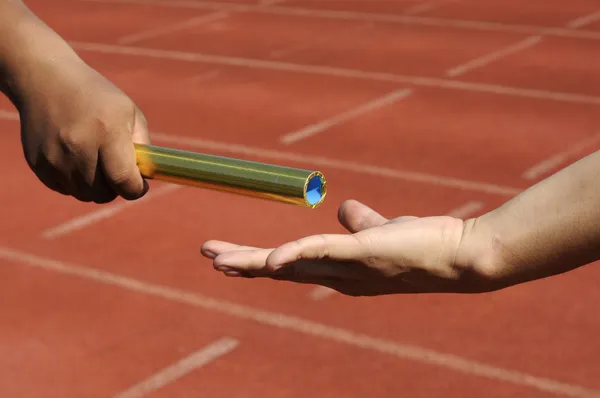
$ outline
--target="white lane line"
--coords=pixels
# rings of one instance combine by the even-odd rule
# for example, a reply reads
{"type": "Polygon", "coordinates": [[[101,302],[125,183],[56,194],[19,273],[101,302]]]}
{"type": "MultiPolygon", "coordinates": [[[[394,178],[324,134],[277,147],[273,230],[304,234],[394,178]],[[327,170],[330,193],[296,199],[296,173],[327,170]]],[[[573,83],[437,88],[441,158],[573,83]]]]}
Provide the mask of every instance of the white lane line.
{"type": "Polygon", "coordinates": [[[598,12],[591,13],[578,18],[571,21],[566,24],[567,27],[573,29],[578,29],[597,21],[600,20],[600,11],[596,11],[598,12]]]}
{"type": "Polygon", "coordinates": [[[311,65],[269,60],[212,55],[199,53],[123,46],[85,42],[69,42],[76,51],[84,51],[108,54],[118,54],[159,59],[167,59],[188,62],[196,62],[257,69],[285,71],[300,73],[390,82],[420,86],[475,92],[479,92],[516,97],[564,102],[600,105],[600,97],[590,95],[513,87],[493,84],[466,82],[449,79],[431,77],[411,76],[380,72],[372,72],[338,67],[311,65]]]}
{"type": "Polygon", "coordinates": [[[137,200],[133,201],[120,200],[109,204],[103,205],[98,209],[67,221],[61,224],[50,228],[42,232],[42,237],[49,240],[56,239],[91,226],[98,223],[115,216],[129,207],[135,206],[154,198],[162,196],[181,188],[181,186],[168,184],[151,190],[143,197],[137,200]]]}
{"type": "Polygon", "coordinates": [[[151,136],[153,141],[169,144],[183,145],[203,150],[220,151],[238,155],[252,156],[274,160],[306,164],[357,173],[401,180],[469,191],[483,192],[489,194],[512,197],[520,193],[522,189],[475,181],[466,180],[424,173],[392,169],[370,165],[322,157],[309,156],[295,153],[265,149],[238,144],[232,144],[181,136],[176,136],[157,132],[153,132],[151,136]]]}
{"type": "Polygon", "coordinates": [[[0,119],[7,120],[20,121],[20,116],[18,112],[16,111],[4,110],[0,110],[0,119]]]}
{"type": "Polygon", "coordinates": [[[221,151],[238,155],[253,156],[280,161],[287,161],[324,167],[362,174],[378,176],[384,178],[389,178],[430,185],[470,191],[483,192],[489,194],[512,197],[520,193],[522,189],[483,182],[467,180],[419,172],[400,170],[322,157],[309,156],[295,153],[252,147],[240,144],[233,144],[182,136],[171,135],[159,132],[151,132],[152,141],[160,142],[167,144],[183,145],[202,150],[221,151]]]}
{"type": "Polygon", "coordinates": [[[529,180],[535,180],[541,177],[546,176],[555,171],[556,171],[563,165],[571,159],[575,158],[579,154],[600,144],[600,133],[598,133],[589,138],[576,143],[570,146],[564,151],[556,154],[538,163],[523,173],[522,178],[529,180]]]}
{"type": "MultiPolygon", "coordinates": [[[[540,43],[543,39],[543,35],[535,35],[526,38],[518,42],[497,51],[488,54],[451,69],[447,73],[448,76],[453,77],[457,77],[477,68],[483,67],[506,57],[528,49],[540,43]]],[[[565,27],[572,29],[576,29],[600,19],[600,11],[598,12],[583,16],[567,23],[565,27]]],[[[548,32],[542,32],[545,34],[548,32]]]]}
{"type": "Polygon", "coordinates": [[[291,144],[318,134],[323,132],[331,128],[380,108],[393,104],[409,96],[413,91],[409,89],[404,89],[395,91],[391,93],[358,106],[343,113],[317,123],[305,127],[297,131],[285,135],[279,140],[284,144],[291,144]]]}
{"type": "Polygon", "coordinates": [[[258,4],[261,6],[271,6],[283,3],[284,2],[288,0],[260,0],[258,4]]]}
{"type": "Polygon", "coordinates": [[[219,358],[230,353],[238,347],[240,341],[230,338],[224,338],[214,342],[200,350],[186,357],[144,380],[116,396],[116,398],[141,398],[174,382],[201,367],[205,366],[219,358]]]}
{"type": "Polygon", "coordinates": [[[484,207],[484,203],[479,201],[470,201],[456,208],[447,213],[447,216],[463,219],[470,217],[479,211],[484,207]]]}
{"type": "MultiPolygon", "coordinates": [[[[408,360],[439,367],[466,374],[525,387],[540,391],[578,398],[600,398],[600,391],[547,378],[532,375],[468,359],[460,356],[444,353],[434,350],[358,333],[348,329],[344,329],[281,313],[264,310],[161,285],[154,284],[108,272],[43,257],[6,247],[0,247],[0,259],[66,275],[70,275],[127,290],[228,315],[235,318],[323,339],[408,360]]],[[[10,265],[1,264],[5,267],[10,265]]]]}
{"type": "Polygon", "coordinates": [[[166,26],[148,30],[122,37],[117,40],[117,43],[122,44],[131,44],[146,40],[155,38],[173,33],[190,28],[196,27],[225,18],[229,15],[227,12],[221,11],[220,11],[193,18],[166,26]]]}
{"type": "Polygon", "coordinates": [[[457,0],[433,0],[431,1],[424,1],[409,7],[402,13],[405,15],[415,15],[430,11],[443,6],[449,3],[455,2],[457,0]]]}
{"type": "Polygon", "coordinates": [[[509,56],[530,48],[541,42],[543,36],[532,36],[499,50],[485,55],[448,70],[446,74],[451,77],[458,77],[468,72],[488,65],[509,56]]]}
{"type": "Polygon", "coordinates": [[[314,18],[341,20],[357,20],[362,21],[395,23],[422,26],[455,28],[469,30],[516,33],[530,35],[542,35],[596,40],[600,40],[600,32],[577,30],[558,27],[545,27],[541,26],[509,24],[485,21],[468,20],[378,13],[368,13],[356,11],[330,10],[314,9],[290,6],[277,6],[267,7],[260,5],[244,4],[229,2],[171,0],[167,1],[155,0],[78,0],[86,2],[98,2],[108,4],[122,3],[131,4],[149,4],[163,7],[197,9],[224,10],[232,12],[247,13],[259,13],[314,18]]]}

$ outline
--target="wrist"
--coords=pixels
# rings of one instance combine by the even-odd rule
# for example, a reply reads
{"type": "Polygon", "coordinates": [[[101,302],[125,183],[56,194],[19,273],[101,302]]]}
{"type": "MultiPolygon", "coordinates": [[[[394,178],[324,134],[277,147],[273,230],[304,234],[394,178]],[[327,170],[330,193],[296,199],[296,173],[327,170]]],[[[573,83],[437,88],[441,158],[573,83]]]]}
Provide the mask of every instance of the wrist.
{"type": "Polygon", "coordinates": [[[461,238],[457,248],[454,267],[462,271],[466,283],[474,288],[471,290],[482,291],[488,291],[495,290],[510,284],[508,281],[511,277],[511,268],[504,260],[501,239],[497,233],[484,217],[479,217],[466,220],[463,223],[463,229],[461,238]]]}

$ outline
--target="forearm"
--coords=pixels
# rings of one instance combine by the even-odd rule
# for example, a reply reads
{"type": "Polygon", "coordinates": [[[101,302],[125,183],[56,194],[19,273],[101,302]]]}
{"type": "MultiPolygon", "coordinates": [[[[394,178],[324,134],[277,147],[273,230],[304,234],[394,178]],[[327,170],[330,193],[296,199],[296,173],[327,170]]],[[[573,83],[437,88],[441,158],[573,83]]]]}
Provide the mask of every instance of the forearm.
{"type": "Polygon", "coordinates": [[[592,262],[600,258],[600,151],[571,165],[545,180],[535,185],[500,207],[480,217],[466,222],[464,236],[458,256],[479,271],[501,285],[509,285],[562,273],[592,262]]]}
{"type": "Polygon", "coordinates": [[[65,62],[79,61],[77,55],[63,39],[30,11],[21,0],[0,0],[0,89],[17,107],[23,97],[30,95],[36,88],[36,80],[40,81],[48,76],[41,76],[40,71],[47,70],[58,67],[65,62]]]}

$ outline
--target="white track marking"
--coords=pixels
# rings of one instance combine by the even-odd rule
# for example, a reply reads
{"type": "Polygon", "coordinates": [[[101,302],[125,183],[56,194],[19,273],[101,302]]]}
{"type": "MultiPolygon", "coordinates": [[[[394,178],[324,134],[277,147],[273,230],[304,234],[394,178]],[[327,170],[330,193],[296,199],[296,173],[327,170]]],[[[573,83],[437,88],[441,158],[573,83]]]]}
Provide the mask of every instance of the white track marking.
{"type": "Polygon", "coordinates": [[[398,90],[386,95],[361,105],[355,108],[315,124],[307,126],[297,131],[285,135],[279,140],[285,144],[291,144],[318,134],[323,132],[333,127],[377,109],[393,104],[407,97],[411,94],[412,90],[407,89],[398,90]]]}
{"type": "Polygon", "coordinates": [[[271,6],[279,4],[284,2],[288,0],[260,0],[258,4],[261,6],[271,6]]]}
{"type": "Polygon", "coordinates": [[[16,111],[4,110],[0,110],[0,119],[7,120],[20,121],[20,117],[18,112],[16,111]]]}
{"type": "Polygon", "coordinates": [[[600,20],[600,11],[599,11],[583,16],[571,21],[566,24],[567,27],[573,29],[578,29],[597,21],[600,20]]]}
{"type": "Polygon", "coordinates": [[[104,205],[98,209],[84,215],[77,217],[66,222],[43,231],[42,236],[45,239],[55,239],[83,229],[107,219],[113,217],[127,208],[137,205],[153,198],[165,195],[178,189],[182,186],[176,185],[166,185],[149,191],[144,197],[134,201],[127,201],[123,200],[109,204],[104,205]]]}
{"type": "Polygon", "coordinates": [[[227,12],[220,11],[190,19],[159,28],[152,29],[122,37],[116,41],[120,44],[130,44],[174,33],[179,31],[209,23],[225,18],[229,15],[227,12]]]}
{"type": "Polygon", "coordinates": [[[164,369],[116,396],[116,398],[140,398],[152,393],[196,370],[233,351],[239,344],[238,340],[230,338],[223,338],[211,344],[183,359],[164,369]]]}
{"type": "Polygon", "coordinates": [[[205,1],[157,0],[78,0],[86,2],[98,2],[108,4],[122,3],[133,4],[150,4],[158,6],[180,8],[193,8],[217,10],[224,10],[232,12],[253,12],[303,17],[342,20],[356,20],[377,22],[398,23],[412,25],[455,28],[470,30],[502,32],[519,33],[529,35],[542,35],[562,37],[569,37],[585,39],[600,40],[600,32],[578,30],[562,28],[551,28],[529,25],[506,24],[486,21],[464,20],[417,16],[387,14],[381,13],[368,13],[352,11],[321,10],[287,6],[276,6],[270,7],[255,5],[205,1]]]}
{"type": "MultiPolygon", "coordinates": [[[[535,36],[530,36],[516,43],[494,52],[488,54],[451,69],[446,74],[451,77],[456,77],[475,69],[486,66],[494,62],[514,54],[528,49],[540,43],[543,39],[543,35],[533,35],[535,36]]],[[[600,11],[576,19],[566,24],[567,28],[575,29],[600,19],[600,11]]]]}
{"type": "Polygon", "coordinates": [[[484,203],[479,201],[470,201],[461,206],[454,209],[447,213],[447,216],[463,219],[467,218],[471,216],[479,211],[484,207],[484,203]]]}
{"type": "Polygon", "coordinates": [[[434,0],[432,1],[423,1],[419,3],[409,7],[402,13],[405,15],[415,15],[430,11],[436,8],[441,7],[449,3],[456,1],[457,0],[434,0]]]}
{"type": "Polygon", "coordinates": [[[69,42],[76,51],[87,51],[97,53],[126,55],[162,59],[168,59],[186,62],[196,62],[257,69],[285,71],[299,73],[391,82],[419,86],[474,92],[481,92],[493,94],[553,101],[600,105],[600,97],[590,95],[521,88],[492,84],[465,82],[448,79],[430,77],[410,76],[379,72],[372,72],[338,67],[311,65],[259,59],[211,55],[199,53],[122,46],[106,44],[83,42],[69,42]]]}
{"type": "Polygon", "coordinates": [[[396,341],[383,339],[289,315],[264,310],[161,285],[154,284],[108,272],[43,257],[6,247],[0,247],[0,259],[65,275],[69,275],[134,292],[223,314],[239,319],[263,325],[294,332],[392,356],[469,375],[512,384],[545,392],[577,398],[600,398],[600,391],[499,367],[470,359],[396,341]]]}
{"type": "Polygon", "coordinates": [[[459,179],[424,173],[392,169],[370,165],[322,157],[310,156],[295,153],[264,149],[238,144],[232,144],[181,136],[176,136],[152,131],[151,136],[156,143],[183,145],[198,149],[214,151],[222,151],[237,155],[254,156],[273,160],[306,164],[357,173],[401,180],[469,191],[483,192],[489,194],[512,197],[520,193],[521,189],[474,181],[459,179]]]}
{"type": "Polygon", "coordinates": [[[535,165],[523,173],[522,178],[529,180],[535,180],[543,176],[546,176],[552,172],[557,170],[569,160],[573,158],[582,152],[600,144],[600,133],[598,133],[589,138],[576,143],[570,146],[564,151],[556,154],[547,159],[546,159],[535,165]]]}
{"type": "Polygon", "coordinates": [[[467,180],[411,171],[400,170],[322,157],[317,157],[247,146],[239,144],[233,144],[182,136],[178,136],[157,132],[151,132],[151,137],[153,141],[169,144],[183,145],[198,149],[222,151],[238,155],[256,156],[281,161],[285,161],[322,166],[345,171],[394,179],[456,189],[480,192],[496,195],[512,197],[521,192],[519,188],[503,186],[489,183],[467,180]]]}
{"type": "Polygon", "coordinates": [[[0,119],[7,120],[20,121],[20,115],[17,111],[11,110],[0,110],[0,119]]]}
{"type": "Polygon", "coordinates": [[[448,70],[446,74],[451,77],[457,77],[475,69],[483,67],[501,59],[532,47],[542,41],[542,36],[532,36],[499,50],[490,53],[448,70]]]}

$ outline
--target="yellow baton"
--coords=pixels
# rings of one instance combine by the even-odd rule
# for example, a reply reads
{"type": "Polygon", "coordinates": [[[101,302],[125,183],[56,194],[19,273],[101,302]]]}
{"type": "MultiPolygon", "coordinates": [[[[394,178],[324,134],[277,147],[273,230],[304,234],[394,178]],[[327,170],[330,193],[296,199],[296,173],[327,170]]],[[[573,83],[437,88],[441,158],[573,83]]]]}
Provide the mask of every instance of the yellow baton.
{"type": "Polygon", "coordinates": [[[228,192],[312,208],[317,208],[323,201],[327,192],[326,180],[321,172],[274,165],[257,162],[155,146],[136,144],[135,148],[138,167],[145,178],[165,181],[178,184],[199,187],[228,192]]]}

